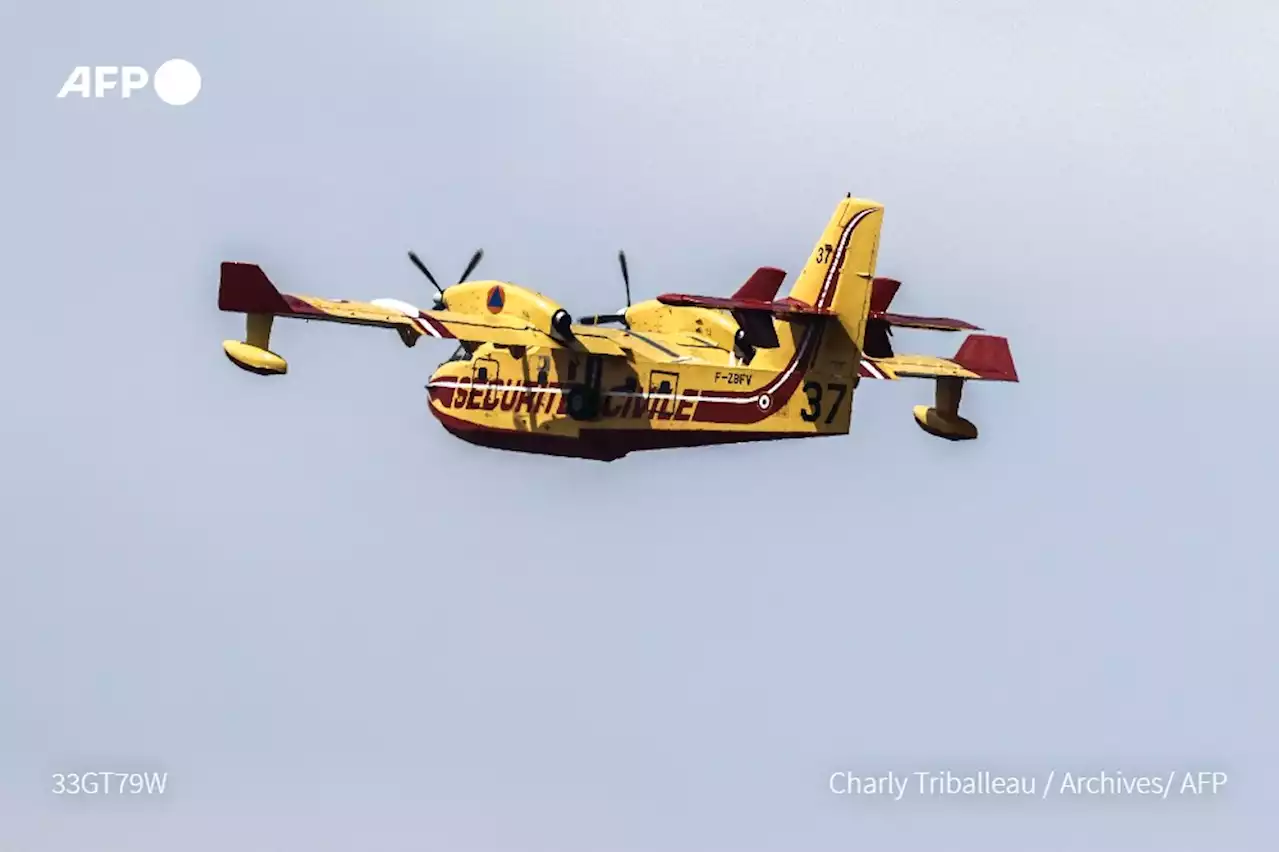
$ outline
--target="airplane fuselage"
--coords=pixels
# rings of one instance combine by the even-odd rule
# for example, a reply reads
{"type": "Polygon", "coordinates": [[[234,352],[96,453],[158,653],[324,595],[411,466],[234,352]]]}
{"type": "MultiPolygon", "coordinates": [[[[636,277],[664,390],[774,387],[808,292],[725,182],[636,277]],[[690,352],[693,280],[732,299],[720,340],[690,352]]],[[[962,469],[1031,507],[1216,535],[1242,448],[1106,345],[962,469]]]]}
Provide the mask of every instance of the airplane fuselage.
{"type": "Polygon", "coordinates": [[[710,349],[723,363],[634,363],[622,357],[576,353],[560,348],[513,349],[484,343],[467,359],[448,361],[435,371],[428,385],[430,410],[452,434],[481,445],[592,458],[617,458],[632,450],[844,434],[849,430],[852,395],[858,379],[857,369],[813,365],[822,334],[816,325],[803,330],[794,346],[756,354],[750,365],[735,363],[732,354],[710,349]]]}

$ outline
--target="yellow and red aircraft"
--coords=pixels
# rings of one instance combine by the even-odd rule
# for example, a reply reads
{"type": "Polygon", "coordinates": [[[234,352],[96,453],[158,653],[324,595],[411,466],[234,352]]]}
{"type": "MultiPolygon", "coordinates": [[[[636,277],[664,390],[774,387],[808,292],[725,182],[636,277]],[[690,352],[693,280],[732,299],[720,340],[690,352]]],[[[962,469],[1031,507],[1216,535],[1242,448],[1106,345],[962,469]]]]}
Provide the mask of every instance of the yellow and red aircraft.
{"type": "Polygon", "coordinates": [[[981,329],[959,320],[904,315],[887,311],[900,282],[874,276],[884,206],[874,201],[847,197],[840,202],[787,298],[775,298],[786,274],[777,268],[761,267],[729,298],[668,294],[632,305],[625,254],[619,255],[629,306],[615,314],[573,319],[561,305],[535,291],[505,281],[466,281],[483,254],[478,250],[458,283],[443,289],[414,253],[409,257],[439,291],[431,311],[392,298],[361,302],[280,293],[257,264],[226,262],[221,265],[219,309],[248,315],[245,341],[224,341],[224,352],[237,366],[262,375],[285,374],[286,361],[268,349],[274,316],[394,328],[407,347],[424,337],[458,340],[458,350],[433,373],[427,386],[430,411],[453,434],[472,443],[503,449],[611,461],[637,450],[848,434],[854,393],[861,379],[935,379],[936,404],[914,407],[915,421],[929,434],[952,440],[977,438],[977,428],[957,413],[964,381],[1018,381],[1006,338],[971,334],[952,358],[894,354],[890,339],[892,327],[953,331],[981,329]]]}

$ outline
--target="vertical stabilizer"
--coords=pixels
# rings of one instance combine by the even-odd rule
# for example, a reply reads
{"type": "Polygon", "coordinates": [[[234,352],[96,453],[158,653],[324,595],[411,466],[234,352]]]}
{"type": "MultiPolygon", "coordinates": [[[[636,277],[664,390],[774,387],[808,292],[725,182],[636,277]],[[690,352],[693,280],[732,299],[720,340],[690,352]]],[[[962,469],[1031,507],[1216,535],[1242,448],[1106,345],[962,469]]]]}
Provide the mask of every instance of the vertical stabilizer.
{"type": "Polygon", "coordinates": [[[874,276],[880,230],[883,217],[883,206],[877,202],[848,196],[840,202],[791,291],[790,298],[837,313],[849,338],[862,348],[874,276]]]}

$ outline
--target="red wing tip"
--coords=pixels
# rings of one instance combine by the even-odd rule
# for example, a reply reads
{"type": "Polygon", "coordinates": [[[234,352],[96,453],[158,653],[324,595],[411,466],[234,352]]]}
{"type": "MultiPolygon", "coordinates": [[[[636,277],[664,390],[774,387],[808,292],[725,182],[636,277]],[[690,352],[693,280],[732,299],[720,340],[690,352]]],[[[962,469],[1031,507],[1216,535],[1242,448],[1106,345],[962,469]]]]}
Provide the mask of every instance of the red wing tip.
{"type": "Polygon", "coordinates": [[[989,335],[971,335],[964,342],[951,360],[965,369],[975,373],[984,380],[1018,382],[1019,380],[1007,338],[989,335]]]}
{"type": "Polygon", "coordinates": [[[778,267],[759,267],[739,288],[732,296],[738,299],[752,299],[767,302],[774,299],[786,275],[785,271],[778,267]]]}
{"type": "Polygon", "coordinates": [[[220,267],[218,306],[220,310],[233,312],[274,314],[289,312],[289,306],[259,265],[251,263],[224,261],[220,267]]]}
{"type": "Polygon", "coordinates": [[[872,293],[870,299],[870,304],[872,312],[886,312],[902,283],[894,278],[877,277],[872,279],[872,293]]]}

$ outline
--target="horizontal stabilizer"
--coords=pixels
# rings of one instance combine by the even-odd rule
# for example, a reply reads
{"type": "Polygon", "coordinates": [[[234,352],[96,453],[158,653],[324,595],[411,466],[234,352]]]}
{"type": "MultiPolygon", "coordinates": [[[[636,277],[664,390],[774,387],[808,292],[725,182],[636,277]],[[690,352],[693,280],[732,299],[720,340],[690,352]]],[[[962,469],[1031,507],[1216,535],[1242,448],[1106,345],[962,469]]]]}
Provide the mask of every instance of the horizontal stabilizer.
{"type": "Polygon", "coordinates": [[[657,297],[658,302],[666,305],[678,307],[695,307],[734,311],[751,311],[766,312],[778,317],[801,316],[836,316],[835,312],[819,308],[794,300],[767,301],[734,297],[714,297],[679,294],[664,294],[657,297]]]}

